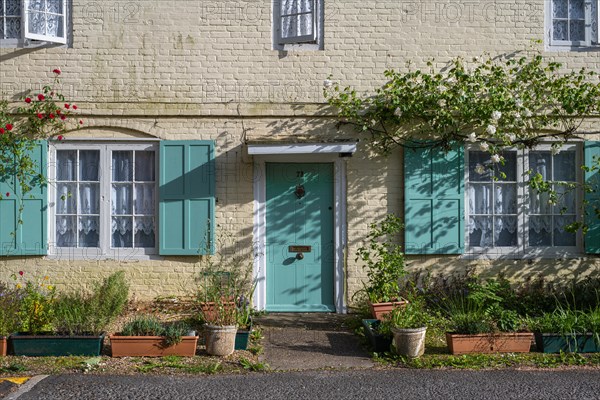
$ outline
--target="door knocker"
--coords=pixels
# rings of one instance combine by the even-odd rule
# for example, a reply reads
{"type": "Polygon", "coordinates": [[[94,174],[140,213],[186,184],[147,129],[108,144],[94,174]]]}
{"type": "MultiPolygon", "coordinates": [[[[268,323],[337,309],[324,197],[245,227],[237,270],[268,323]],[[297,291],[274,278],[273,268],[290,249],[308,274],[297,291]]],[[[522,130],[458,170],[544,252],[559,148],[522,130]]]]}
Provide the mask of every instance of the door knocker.
{"type": "Polygon", "coordinates": [[[300,199],[304,197],[305,195],[305,189],[303,185],[297,185],[295,190],[295,194],[298,199],[300,199]]]}

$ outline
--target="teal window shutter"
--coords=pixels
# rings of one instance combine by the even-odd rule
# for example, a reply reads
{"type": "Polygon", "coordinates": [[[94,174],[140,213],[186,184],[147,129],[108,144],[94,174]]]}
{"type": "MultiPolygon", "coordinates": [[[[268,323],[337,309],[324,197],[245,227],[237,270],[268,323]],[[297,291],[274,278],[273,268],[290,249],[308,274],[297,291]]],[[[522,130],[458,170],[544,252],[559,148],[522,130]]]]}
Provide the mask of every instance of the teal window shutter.
{"type": "Polygon", "coordinates": [[[215,212],[215,184],[214,141],[162,141],[160,145],[159,222],[159,254],[164,255],[195,255],[212,254],[214,250],[215,212]]]}
{"type": "Polygon", "coordinates": [[[405,207],[405,254],[460,254],[464,252],[464,149],[462,145],[456,145],[447,153],[440,149],[434,148],[404,149],[405,207]]]}
{"type": "MultiPolygon", "coordinates": [[[[22,191],[14,176],[9,182],[0,181],[0,193],[4,194],[0,204],[0,256],[47,255],[47,188],[45,184],[33,185],[31,191],[22,196],[16,195],[22,191]],[[22,200],[23,211],[19,213],[22,200]]],[[[39,173],[47,178],[47,161],[48,145],[47,141],[37,141],[30,154],[33,160],[39,169],[39,173]]]]}
{"type": "Polygon", "coordinates": [[[588,169],[585,173],[585,183],[592,189],[591,193],[586,190],[585,199],[587,203],[586,208],[586,215],[585,222],[589,229],[584,238],[585,244],[585,252],[588,254],[600,254],[600,170],[597,168],[600,167],[600,141],[589,141],[584,143],[584,154],[585,164],[588,169]],[[590,170],[595,166],[596,170],[590,170]]]}

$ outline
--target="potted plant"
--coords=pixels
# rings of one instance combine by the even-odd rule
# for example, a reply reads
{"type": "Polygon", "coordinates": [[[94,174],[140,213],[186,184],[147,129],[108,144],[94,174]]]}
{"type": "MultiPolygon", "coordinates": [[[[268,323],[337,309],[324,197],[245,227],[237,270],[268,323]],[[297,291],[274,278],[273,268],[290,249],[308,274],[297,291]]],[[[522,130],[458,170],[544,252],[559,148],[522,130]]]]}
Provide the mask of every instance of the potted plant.
{"type": "Polygon", "coordinates": [[[392,334],[388,326],[386,330],[385,324],[383,324],[381,320],[375,319],[363,319],[362,322],[366,338],[368,339],[374,352],[380,353],[384,352],[389,351],[390,347],[392,343],[392,334]]]}
{"type": "Polygon", "coordinates": [[[8,351],[8,339],[9,335],[15,333],[19,328],[19,313],[20,298],[18,289],[10,288],[7,284],[0,282],[0,356],[6,356],[8,351]]]}
{"type": "Polygon", "coordinates": [[[446,333],[447,346],[452,354],[487,353],[498,353],[529,352],[533,337],[530,332],[523,332],[525,325],[521,319],[515,311],[498,308],[486,308],[480,303],[468,297],[458,295],[447,300],[446,304],[447,316],[450,321],[450,331],[446,333]]]}
{"type": "MultiPolygon", "coordinates": [[[[201,270],[197,280],[198,286],[196,297],[200,316],[204,323],[205,340],[207,352],[212,355],[225,356],[233,353],[236,347],[236,336],[239,325],[250,329],[251,319],[250,300],[256,284],[252,274],[252,263],[247,263],[245,256],[236,256],[228,257],[220,252],[217,259],[211,256],[204,256],[201,260],[201,270]]],[[[240,348],[244,343],[244,337],[243,333],[238,340],[240,348]]]]}
{"type": "Polygon", "coordinates": [[[359,248],[356,254],[356,261],[362,261],[367,271],[367,281],[360,293],[366,294],[369,306],[373,317],[381,320],[395,308],[404,306],[407,302],[400,297],[400,279],[406,275],[404,264],[404,255],[399,244],[399,236],[403,227],[400,219],[389,213],[380,224],[372,223],[367,238],[367,245],[359,248]]]}
{"type": "Polygon", "coordinates": [[[235,350],[247,350],[250,335],[253,327],[252,314],[252,309],[250,306],[250,301],[245,296],[241,296],[237,301],[237,330],[235,340],[235,350]]]}
{"type": "Polygon", "coordinates": [[[40,285],[28,279],[23,289],[20,312],[22,332],[11,335],[10,340],[15,355],[24,356],[100,356],[105,335],[104,330],[123,310],[126,304],[128,295],[128,286],[122,271],[108,277],[101,283],[97,283],[91,293],[82,292],[57,294],[53,286],[45,283],[48,279],[46,276],[40,285]]]}
{"type": "Polygon", "coordinates": [[[196,352],[198,336],[192,331],[188,325],[180,322],[163,322],[154,316],[150,315],[141,315],[136,317],[124,325],[120,333],[110,336],[111,350],[112,357],[139,356],[155,357],[172,355],[181,356],[194,356],[196,352]]]}
{"type": "Polygon", "coordinates": [[[529,327],[534,333],[537,350],[546,353],[573,352],[585,353],[600,352],[600,305],[586,311],[560,305],[553,311],[548,313],[544,313],[538,317],[529,319],[529,327]]]}
{"type": "Polygon", "coordinates": [[[389,320],[385,322],[390,324],[393,335],[393,348],[398,355],[414,358],[420,357],[425,351],[426,326],[429,316],[424,308],[424,302],[420,299],[416,298],[409,302],[402,308],[396,308],[391,312],[389,320]]]}

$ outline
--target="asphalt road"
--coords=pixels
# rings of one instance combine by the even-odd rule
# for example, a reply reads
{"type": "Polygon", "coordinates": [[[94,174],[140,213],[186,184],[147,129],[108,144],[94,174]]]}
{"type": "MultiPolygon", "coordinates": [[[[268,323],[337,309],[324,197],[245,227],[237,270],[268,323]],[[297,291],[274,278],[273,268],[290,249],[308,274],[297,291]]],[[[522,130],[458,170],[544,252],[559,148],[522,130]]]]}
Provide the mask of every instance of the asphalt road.
{"type": "Polygon", "coordinates": [[[362,370],[358,371],[312,371],[304,372],[186,377],[160,376],[111,376],[73,375],[51,376],[38,383],[31,391],[22,395],[18,400],[48,400],[71,399],[83,400],[148,399],[297,399],[449,399],[600,399],[600,370],[540,371],[480,371],[362,370]]]}

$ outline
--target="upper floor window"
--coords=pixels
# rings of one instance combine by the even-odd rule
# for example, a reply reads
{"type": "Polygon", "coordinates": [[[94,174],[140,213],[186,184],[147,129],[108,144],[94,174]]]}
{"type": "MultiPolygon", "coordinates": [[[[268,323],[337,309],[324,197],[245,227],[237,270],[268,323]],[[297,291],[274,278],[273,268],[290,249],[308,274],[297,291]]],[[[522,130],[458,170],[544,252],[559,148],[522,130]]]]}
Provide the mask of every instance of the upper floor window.
{"type": "Polygon", "coordinates": [[[274,0],[273,6],[274,16],[273,20],[274,22],[273,30],[274,34],[274,48],[279,50],[292,49],[298,49],[317,50],[323,48],[323,0],[274,0]]]}
{"type": "Polygon", "coordinates": [[[550,46],[555,47],[583,47],[596,46],[600,43],[598,30],[599,13],[598,0],[552,0],[547,2],[547,21],[549,40],[550,46]]]}
{"type": "Polygon", "coordinates": [[[31,40],[63,44],[67,44],[68,32],[68,0],[0,0],[0,38],[4,44],[11,46],[21,45],[25,43],[25,40],[31,40]]]}

